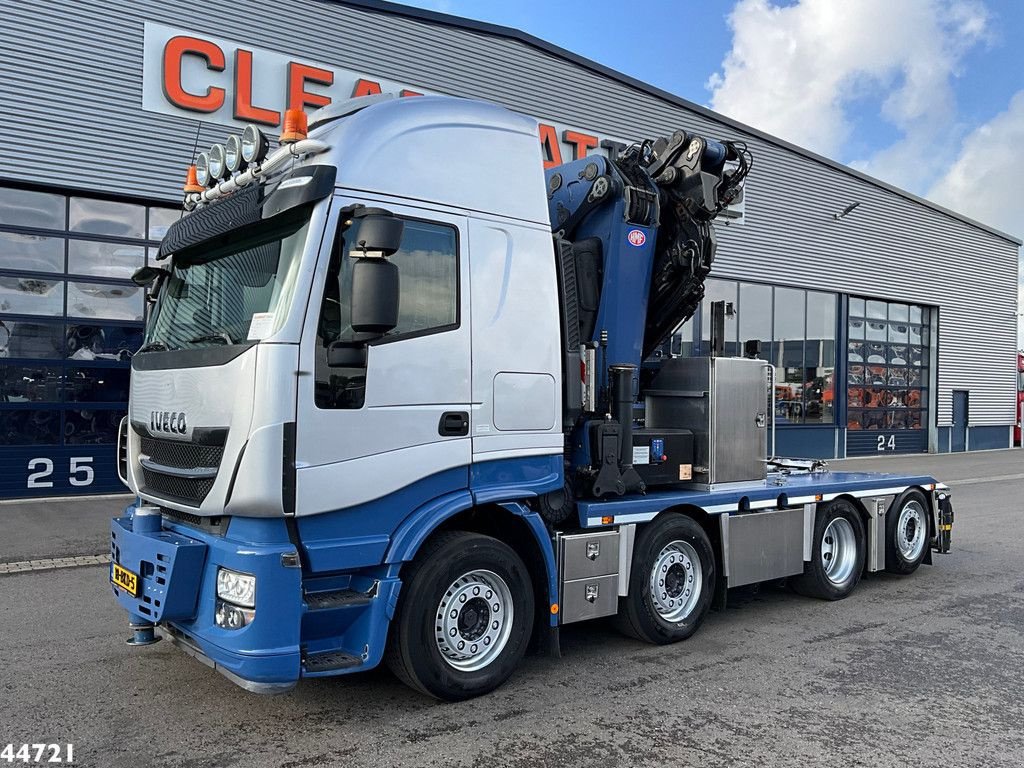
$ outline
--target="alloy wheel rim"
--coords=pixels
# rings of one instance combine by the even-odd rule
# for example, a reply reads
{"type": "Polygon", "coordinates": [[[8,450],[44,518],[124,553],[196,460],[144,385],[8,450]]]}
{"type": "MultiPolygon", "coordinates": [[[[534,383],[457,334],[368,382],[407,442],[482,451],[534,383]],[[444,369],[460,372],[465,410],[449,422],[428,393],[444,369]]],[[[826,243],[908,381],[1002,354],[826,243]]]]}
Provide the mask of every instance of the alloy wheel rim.
{"type": "Polygon", "coordinates": [[[660,617],[668,622],[677,623],[687,618],[694,610],[700,598],[703,582],[703,571],[698,553],[688,541],[675,540],[664,546],[655,559],[649,578],[649,589],[654,607],[660,617]]]}
{"type": "Polygon", "coordinates": [[[847,582],[851,577],[855,568],[857,551],[856,538],[852,524],[845,517],[837,517],[829,522],[822,538],[820,555],[823,568],[827,579],[835,585],[841,585],[847,582]]]}
{"type": "Polygon", "coordinates": [[[896,527],[896,541],[898,549],[903,558],[909,562],[915,562],[920,556],[924,548],[926,536],[926,529],[924,511],[920,503],[914,499],[904,505],[900,512],[896,527]]]}
{"type": "Polygon", "coordinates": [[[458,577],[444,592],[436,610],[435,640],[442,657],[450,667],[463,672],[473,672],[488,666],[501,654],[508,642],[514,619],[514,611],[511,591],[505,580],[491,570],[477,569],[458,577]]]}

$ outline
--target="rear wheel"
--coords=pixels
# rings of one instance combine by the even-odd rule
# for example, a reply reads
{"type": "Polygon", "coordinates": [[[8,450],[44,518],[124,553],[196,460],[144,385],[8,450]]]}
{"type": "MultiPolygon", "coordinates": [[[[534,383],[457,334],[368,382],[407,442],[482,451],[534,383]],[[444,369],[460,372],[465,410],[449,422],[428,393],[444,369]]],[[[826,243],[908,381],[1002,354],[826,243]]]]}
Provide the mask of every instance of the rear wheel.
{"type": "Polygon", "coordinates": [[[886,518],[886,570],[891,573],[906,575],[915,571],[924,559],[929,543],[928,503],[921,491],[911,490],[902,495],[892,507],[886,518]]]}
{"type": "Polygon", "coordinates": [[[399,606],[390,628],[386,663],[403,682],[428,695],[451,701],[462,700],[486,693],[501,685],[512,673],[525,653],[533,626],[534,610],[533,588],[525,565],[515,551],[497,539],[469,532],[452,532],[439,535],[421,550],[405,572],[399,606]]]}
{"type": "Polygon", "coordinates": [[[677,514],[668,514],[657,519],[642,530],[636,539],[627,597],[621,597],[615,624],[626,634],[651,643],[666,644],[686,639],[698,629],[707,614],[713,595],[716,575],[714,554],[710,541],[701,526],[691,518],[677,514]]]}
{"type": "Polygon", "coordinates": [[[816,519],[811,561],[805,564],[805,572],[792,580],[792,586],[799,594],[830,600],[837,600],[847,597],[859,582],[864,566],[866,552],[864,526],[859,510],[848,500],[839,499],[818,508],[816,519]]]}

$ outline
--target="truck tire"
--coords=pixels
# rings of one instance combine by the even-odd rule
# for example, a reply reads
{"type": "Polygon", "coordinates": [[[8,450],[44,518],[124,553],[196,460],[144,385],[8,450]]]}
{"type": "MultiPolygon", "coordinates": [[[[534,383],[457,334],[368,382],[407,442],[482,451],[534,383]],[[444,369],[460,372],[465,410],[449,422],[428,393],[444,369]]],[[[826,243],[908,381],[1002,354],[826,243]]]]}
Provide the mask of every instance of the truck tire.
{"type": "Polygon", "coordinates": [[[695,520],[680,514],[668,514],[658,518],[640,531],[635,543],[627,597],[620,597],[616,625],[625,634],[653,644],[667,644],[687,639],[700,627],[709,609],[714,592],[716,575],[714,550],[704,530],[695,520]]]}
{"type": "Polygon", "coordinates": [[[830,600],[838,600],[847,597],[859,583],[864,567],[866,551],[864,525],[859,510],[848,500],[838,499],[818,507],[815,523],[811,562],[805,564],[804,573],[792,579],[791,583],[796,592],[806,596],[830,600]]]}
{"type": "Polygon", "coordinates": [[[896,574],[907,575],[915,571],[924,559],[928,549],[930,537],[929,524],[929,505],[923,493],[917,490],[909,490],[896,500],[886,517],[886,538],[885,547],[886,571],[896,574]]]}
{"type": "Polygon", "coordinates": [[[497,539],[475,533],[457,531],[442,533],[424,545],[403,572],[400,600],[390,627],[385,662],[399,679],[416,690],[443,700],[458,701],[484,694],[498,687],[511,675],[526,651],[531,635],[534,618],[534,594],[528,571],[520,556],[510,547],[497,539]]]}

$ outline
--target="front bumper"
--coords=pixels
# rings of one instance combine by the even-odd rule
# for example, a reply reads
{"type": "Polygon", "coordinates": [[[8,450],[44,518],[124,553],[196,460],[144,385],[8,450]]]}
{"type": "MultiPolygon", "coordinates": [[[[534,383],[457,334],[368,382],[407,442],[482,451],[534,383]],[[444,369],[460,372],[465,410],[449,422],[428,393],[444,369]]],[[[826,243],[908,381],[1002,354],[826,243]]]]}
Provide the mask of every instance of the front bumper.
{"type": "Polygon", "coordinates": [[[300,679],[301,578],[294,545],[290,542],[283,520],[234,518],[225,536],[151,519],[144,524],[133,506],[127,509],[125,516],[111,520],[111,561],[139,576],[136,596],[112,584],[113,594],[134,623],[148,622],[159,626],[162,636],[248,690],[279,693],[292,687],[300,679]],[[215,622],[217,569],[221,566],[257,576],[255,617],[249,625],[235,631],[218,627],[215,622]]]}

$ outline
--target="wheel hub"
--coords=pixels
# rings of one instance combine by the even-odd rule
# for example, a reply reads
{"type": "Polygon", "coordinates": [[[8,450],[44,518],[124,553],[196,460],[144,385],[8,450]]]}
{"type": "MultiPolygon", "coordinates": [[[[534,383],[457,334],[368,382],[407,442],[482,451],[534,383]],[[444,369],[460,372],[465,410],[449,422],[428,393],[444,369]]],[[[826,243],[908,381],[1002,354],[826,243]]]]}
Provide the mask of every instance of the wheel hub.
{"type": "Polygon", "coordinates": [[[477,640],[485,633],[491,614],[487,601],[480,597],[474,597],[466,602],[460,612],[458,619],[458,625],[459,635],[466,640],[477,640]]]}
{"type": "Polygon", "coordinates": [[[852,574],[856,563],[857,553],[856,538],[852,524],[845,517],[836,517],[826,527],[821,543],[821,561],[826,578],[835,585],[844,584],[852,574]]]}
{"type": "Polygon", "coordinates": [[[923,509],[918,501],[910,500],[900,511],[896,526],[896,545],[903,558],[909,562],[916,562],[921,555],[925,545],[927,528],[923,509]]]}
{"type": "Polygon", "coordinates": [[[675,540],[666,545],[654,560],[649,580],[649,589],[653,604],[658,614],[667,621],[675,623],[682,621],[692,613],[700,599],[703,583],[703,572],[699,556],[693,546],[687,541],[675,540]]]}
{"type": "Polygon", "coordinates": [[[511,590],[503,579],[494,572],[480,569],[469,572],[456,579],[443,593],[436,610],[435,637],[437,647],[447,664],[457,670],[467,672],[479,670],[493,662],[505,647],[510,636],[514,618],[511,590]]]}

